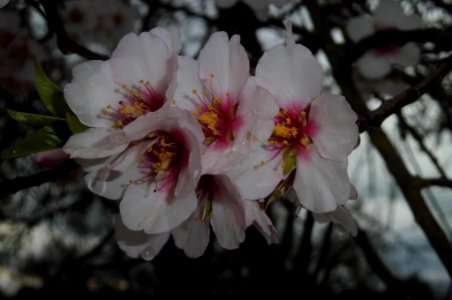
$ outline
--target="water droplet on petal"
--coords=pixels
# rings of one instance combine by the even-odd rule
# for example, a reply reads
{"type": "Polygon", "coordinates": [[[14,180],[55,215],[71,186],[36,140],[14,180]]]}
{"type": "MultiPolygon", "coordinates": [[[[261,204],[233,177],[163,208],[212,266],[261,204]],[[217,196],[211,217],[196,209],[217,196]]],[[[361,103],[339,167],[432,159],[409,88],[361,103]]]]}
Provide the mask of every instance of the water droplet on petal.
{"type": "Polygon", "coordinates": [[[142,258],[145,260],[151,260],[154,256],[154,252],[153,254],[152,248],[148,247],[141,253],[142,258]]]}

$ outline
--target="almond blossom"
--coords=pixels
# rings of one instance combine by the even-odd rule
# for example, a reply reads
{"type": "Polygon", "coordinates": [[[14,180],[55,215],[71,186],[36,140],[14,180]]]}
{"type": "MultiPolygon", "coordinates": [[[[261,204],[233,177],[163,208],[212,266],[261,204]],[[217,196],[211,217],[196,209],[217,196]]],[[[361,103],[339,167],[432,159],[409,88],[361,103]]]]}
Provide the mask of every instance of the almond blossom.
{"type": "Polygon", "coordinates": [[[325,213],[335,211],[339,204],[344,204],[349,198],[353,188],[347,175],[347,157],[356,144],[358,139],[357,116],[343,97],[321,92],[323,82],[323,72],[320,65],[308,49],[299,44],[295,44],[289,28],[287,45],[280,45],[266,51],[256,66],[256,78],[260,85],[267,88],[277,99],[279,111],[274,117],[273,132],[264,145],[260,147],[238,168],[231,172],[245,198],[258,199],[268,196],[277,186],[286,188],[292,184],[301,205],[316,213],[325,213]]]}
{"type": "Polygon", "coordinates": [[[229,40],[226,32],[217,32],[211,36],[200,53],[198,62],[188,57],[178,57],[178,69],[168,96],[174,105],[190,111],[202,126],[205,137],[206,150],[203,154],[203,165],[204,173],[214,174],[224,172],[238,163],[254,148],[259,145],[270,136],[273,125],[272,118],[277,109],[274,99],[267,91],[256,84],[255,79],[249,76],[249,61],[245,50],[240,44],[239,36],[235,35],[229,40]]]}
{"type": "Polygon", "coordinates": [[[90,137],[84,134],[73,135],[64,147],[65,151],[70,154],[72,158],[80,158],[79,162],[88,173],[87,177],[93,191],[102,196],[112,199],[121,199],[120,206],[120,212],[123,223],[131,230],[141,230],[151,234],[167,232],[188,218],[196,208],[197,202],[195,189],[201,173],[201,165],[200,156],[203,136],[200,126],[189,112],[167,106],[157,111],[144,115],[127,125],[121,130],[113,132],[99,140],[97,136],[92,136],[94,143],[86,140],[90,137]],[[88,151],[84,146],[91,143],[92,147],[88,151]]]}
{"type": "Polygon", "coordinates": [[[77,115],[81,122],[91,128],[70,138],[64,149],[79,161],[89,173],[85,179],[91,190],[96,193],[101,193],[103,184],[95,181],[101,176],[102,166],[107,163],[110,156],[116,155],[128,147],[121,129],[142,115],[159,110],[164,104],[166,100],[165,96],[175,67],[173,61],[181,47],[179,32],[174,27],[166,28],[158,27],[148,32],[144,32],[137,36],[133,33],[125,35],[108,61],[90,61],[82,63],[73,68],[73,81],[65,86],[64,92],[66,101],[73,112],[77,115]],[[98,171],[100,176],[95,176],[93,168],[98,171]],[[100,152],[99,147],[104,150],[100,152]]]}
{"type": "MultiPolygon", "coordinates": [[[[378,32],[391,29],[408,30],[416,29],[422,27],[422,19],[417,15],[406,15],[398,3],[392,0],[381,0],[379,5],[373,13],[373,16],[365,15],[353,18],[351,18],[347,24],[347,30],[348,34],[353,41],[357,42],[378,32]]],[[[378,79],[388,75],[394,66],[400,66],[404,67],[416,65],[420,57],[420,48],[415,44],[411,42],[401,46],[391,46],[383,48],[378,48],[367,51],[357,62],[357,67],[360,73],[367,79],[378,79]]]]}
{"type": "Polygon", "coordinates": [[[268,243],[277,243],[276,231],[271,222],[257,201],[251,201],[243,200],[233,182],[225,175],[202,175],[197,188],[198,206],[192,215],[180,225],[171,231],[158,234],[148,234],[143,231],[133,231],[124,225],[119,215],[116,222],[116,234],[119,247],[131,257],[140,257],[146,260],[152,260],[160,251],[171,235],[175,242],[176,246],[182,249],[188,257],[197,258],[204,253],[209,243],[211,226],[221,247],[228,249],[236,249],[244,239],[246,228],[252,225],[256,227],[266,239],[268,243]]]}

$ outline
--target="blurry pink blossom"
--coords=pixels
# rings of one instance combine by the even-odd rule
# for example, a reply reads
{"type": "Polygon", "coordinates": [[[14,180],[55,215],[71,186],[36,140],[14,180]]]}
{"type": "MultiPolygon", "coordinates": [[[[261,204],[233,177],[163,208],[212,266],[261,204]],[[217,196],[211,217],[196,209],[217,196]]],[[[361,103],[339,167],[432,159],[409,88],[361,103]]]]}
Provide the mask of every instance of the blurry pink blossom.
{"type": "MultiPolygon", "coordinates": [[[[416,29],[422,27],[422,19],[417,15],[406,15],[400,6],[399,3],[393,0],[381,0],[376,10],[374,11],[372,16],[366,15],[361,16],[350,19],[347,25],[347,32],[351,39],[356,42],[372,35],[377,32],[390,29],[409,30],[416,29]]],[[[397,66],[407,67],[415,65],[419,61],[420,55],[419,47],[415,44],[410,42],[401,47],[397,46],[392,46],[374,49],[367,51],[357,62],[358,71],[367,79],[377,79],[382,78],[390,73],[392,67],[397,66]]]]}

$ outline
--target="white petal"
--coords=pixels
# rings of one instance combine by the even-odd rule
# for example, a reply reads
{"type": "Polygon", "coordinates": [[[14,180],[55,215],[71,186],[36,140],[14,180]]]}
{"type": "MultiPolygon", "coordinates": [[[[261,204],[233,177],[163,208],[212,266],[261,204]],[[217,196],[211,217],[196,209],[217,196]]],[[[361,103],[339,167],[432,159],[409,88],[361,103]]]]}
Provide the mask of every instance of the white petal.
{"type": "Polygon", "coordinates": [[[108,62],[98,61],[89,61],[79,64],[73,68],[73,78],[72,82],[66,85],[64,89],[65,100],[71,109],[78,117],[83,124],[92,127],[104,127],[109,128],[114,125],[113,121],[104,117],[101,112],[109,104],[116,104],[118,100],[118,95],[115,91],[117,87],[112,76],[112,71],[108,62]]]}
{"type": "Polygon", "coordinates": [[[349,20],[346,26],[346,29],[349,36],[352,40],[356,42],[374,34],[375,32],[375,23],[373,19],[369,16],[368,15],[364,15],[362,16],[356,17],[349,20]]]}
{"type": "MultiPolygon", "coordinates": [[[[182,249],[187,256],[191,258],[197,258],[201,256],[205,251],[209,243],[210,233],[210,226],[208,222],[204,221],[196,221],[192,215],[190,218],[185,221],[180,225],[173,230],[172,233],[175,243],[178,248],[182,249]]],[[[195,213],[194,215],[199,215],[195,213]]]]}
{"type": "Polygon", "coordinates": [[[243,124],[242,125],[234,136],[234,146],[238,151],[246,153],[267,142],[268,138],[271,136],[274,126],[274,117],[278,113],[279,109],[273,96],[264,89],[256,85],[254,78],[250,77],[240,96],[240,102],[237,111],[237,116],[242,119],[243,124]]]}
{"type": "Polygon", "coordinates": [[[71,158],[80,158],[89,159],[104,158],[108,156],[122,152],[128,145],[128,141],[122,131],[102,128],[90,128],[84,132],[71,136],[63,147],[64,151],[69,154],[71,158]]]}
{"type": "Polygon", "coordinates": [[[261,199],[267,197],[274,189],[283,178],[283,172],[281,166],[281,160],[280,156],[275,157],[274,153],[265,149],[262,147],[258,147],[255,151],[250,154],[239,166],[237,166],[228,173],[234,181],[245,199],[261,199]]]}
{"type": "Polygon", "coordinates": [[[350,214],[345,208],[340,205],[338,205],[336,210],[332,212],[323,214],[318,214],[314,213],[313,215],[316,220],[321,223],[325,223],[326,222],[331,221],[336,224],[339,225],[342,230],[349,233],[350,235],[355,236],[357,235],[357,226],[355,222],[350,214]]]}
{"type": "Polygon", "coordinates": [[[359,133],[358,128],[356,124],[357,116],[352,109],[344,97],[332,95],[324,92],[319,98],[315,99],[312,103],[310,113],[310,121],[312,120],[318,124],[317,133],[311,136],[317,149],[322,157],[340,161],[344,161],[357,144],[359,133]]]}
{"type": "Polygon", "coordinates": [[[178,68],[175,77],[171,83],[167,93],[167,99],[178,107],[191,111],[195,110],[200,101],[199,97],[192,92],[196,91],[200,96],[204,88],[198,76],[199,70],[199,66],[197,62],[191,58],[182,56],[177,57],[178,68]]]}
{"type": "Polygon", "coordinates": [[[115,234],[117,242],[119,246],[129,257],[136,258],[141,257],[146,260],[152,260],[161,250],[166,243],[170,235],[166,232],[161,234],[151,235],[147,234],[142,231],[133,231],[124,226],[119,215],[116,219],[115,230],[115,234]]]}
{"type": "Polygon", "coordinates": [[[149,80],[152,88],[164,97],[169,84],[171,76],[171,59],[174,55],[169,50],[162,39],[154,35],[147,32],[143,32],[138,36],[133,33],[129,33],[122,38],[112,55],[111,62],[111,67],[114,75],[115,81],[119,84],[137,85],[142,80],[149,80]]]}
{"type": "Polygon", "coordinates": [[[368,52],[358,59],[357,66],[360,72],[365,78],[370,79],[378,79],[383,77],[389,73],[391,69],[390,63],[387,60],[386,56],[376,55],[372,54],[372,52],[368,52]]]}
{"type": "Polygon", "coordinates": [[[232,99],[236,99],[247,80],[249,75],[249,60],[246,51],[240,43],[240,36],[234,35],[229,41],[227,33],[223,32],[215,32],[209,39],[201,51],[199,57],[200,68],[199,73],[201,80],[205,81],[205,86],[211,88],[214,97],[222,97],[230,92],[232,99]],[[214,78],[210,77],[214,74],[214,78]]]}
{"type": "Polygon", "coordinates": [[[317,60],[307,48],[299,44],[295,44],[292,48],[280,45],[267,50],[259,61],[256,70],[256,77],[259,84],[270,91],[276,98],[279,106],[284,108],[296,101],[304,106],[310,103],[310,101],[319,95],[323,84],[323,71],[317,60]]]}
{"type": "Polygon", "coordinates": [[[219,243],[224,249],[234,249],[238,248],[240,243],[244,240],[246,226],[244,208],[241,204],[241,197],[231,180],[226,176],[218,175],[220,176],[215,176],[215,186],[212,204],[211,221],[212,228],[215,233],[219,243]]]}
{"type": "Polygon", "coordinates": [[[178,29],[174,26],[170,26],[168,27],[156,27],[151,30],[150,33],[155,35],[157,36],[164,41],[170,52],[177,54],[179,53],[182,47],[182,45],[180,33],[178,29]]]}
{"type": "Polygon", "coordinates": [[[245,209],[245,213],[246,223],[247,227],[253,225],[257,228],[259,232],[263,235],[266,240],[268,244],[275,244],[279,242],[277,233],[271,221],[262,208],[259,205],[258,201],[252,200],[243,200],[243,204],[245,209]]]}
{"type": "Polygon", "coordinates": [[[297,159],[297,167],[293,187],[301,204],[307,209],[316,213],[324,213],[336,210],[337,204],[345,199],[349,199],[350,193],[350,183],[347,172],[347,162],[338,162],[325,159],[319,156],[316,149],[314,147],[307,156],[297,159]]]}
{"type": "Polygon", "coordinates": [[[115,200],[119,200],[123,195],[125,190],[131,181],[140,179],[143,175],[139,169],[133,169],[129,171],[125,172],[120,172],[112,170],[106,167],[99,170],[88,173],[85,177],[85,182],[88,188],[94,193],[108,199],[115,200]]]}
{"type": "Polygon", "coordinates": [[[419,62],[420,58],[420,50],[418,46],[416,44],[412,43],[407,43],[407,44],[399,48],[397,52],[393,54],[389,54],[388,57],[388,61],[392,63],[392,64],[399,65],[404,67],[409,66],[413,66],[417,64],[419,62]]]}
{"type": "Polygon", "coordinates": [[[132,230],[143,230],[149,234],[155,234],[170,231],[180,224],[190,216],[196,208],[197,203],[197,199],[194,191],[187,195],[179,197],[171,197],[166,191],[160,190],[155,190],[155,183],[150,182],[141,184],[130,184],[126,190],[123,199],[120,204],[120,214],[125,225],[132,230]]]}

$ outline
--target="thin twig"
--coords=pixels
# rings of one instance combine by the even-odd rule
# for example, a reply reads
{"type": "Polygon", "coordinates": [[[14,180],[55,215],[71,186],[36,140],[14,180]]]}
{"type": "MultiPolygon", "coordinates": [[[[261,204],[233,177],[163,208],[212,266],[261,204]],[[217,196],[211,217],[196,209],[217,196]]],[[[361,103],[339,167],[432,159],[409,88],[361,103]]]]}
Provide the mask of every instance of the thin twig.
{"type": "Polygon", "coordinates": [[[0,199],[6,197],[24,189],[40,185],[44,183],[53,181],[64,178],[68,173],[78,168],[78,165],[74,161],[70,160],[62,165],[50,170],[42,171],[42,172],[25,177],[19,177],[6,181],[0,183],[0,199]]]}

